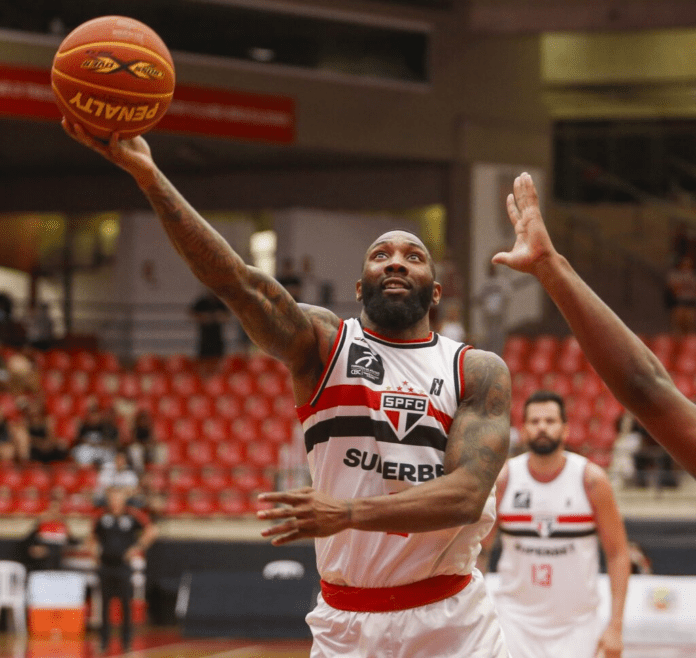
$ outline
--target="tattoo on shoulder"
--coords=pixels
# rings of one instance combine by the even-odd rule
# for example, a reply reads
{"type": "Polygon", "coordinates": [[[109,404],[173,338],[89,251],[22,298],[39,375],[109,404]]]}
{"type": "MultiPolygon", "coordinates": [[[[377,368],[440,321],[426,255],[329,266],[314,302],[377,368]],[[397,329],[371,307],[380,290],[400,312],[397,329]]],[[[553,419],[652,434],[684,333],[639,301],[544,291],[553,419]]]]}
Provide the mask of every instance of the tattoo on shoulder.
{"type": "Polygon", "coordinates": [[[507,457],[510,431],[510,405],[511,389],[509,371],[503,360],[491,353],[472,350],[465,356],[465,391],[449,435],[445,467],[446,472],[463,467],[475,474],[482,488],[490,491],[507,457]]]}

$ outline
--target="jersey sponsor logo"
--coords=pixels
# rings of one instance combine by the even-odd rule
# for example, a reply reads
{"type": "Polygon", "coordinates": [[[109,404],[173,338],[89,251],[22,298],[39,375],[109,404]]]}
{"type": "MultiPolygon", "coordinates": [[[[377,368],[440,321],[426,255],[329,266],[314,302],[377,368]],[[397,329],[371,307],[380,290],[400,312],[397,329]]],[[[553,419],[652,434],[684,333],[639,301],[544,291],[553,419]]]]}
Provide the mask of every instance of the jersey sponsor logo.
{"type": "Polygon", "coordinates": [[[531,505],[531,492],[527,490],[524,490],[515,492],[513,500],[513,508],[524,508],[528,509],[531,505]]]}
{"type": "Polygon", "coordinates": [[[561,546],[553,547],[542,547],[526,546],[521,543],[514,543],[514,550],[523,554],[544,557],[561,557],[567,555],[574,554],[576,550],[574,543],[569,543],[561,546]]]}
{"type": "Polygon", "coordinates": [[[439,396],[442,390],[444,383],[444,379],[438,378],[433,378],[431,387],[430,392],[431,395],[439,396]]]}
{"type": "Polygon", "coordinates": [[[366,471],[374,471],[382,476],[386,480],[410,481],[415,483],[431,480],[444,475],[444,466],[440,464],[416,464],[405,462],[399,462],[383,461],[380,455],[355,448],[350,448],[346,452],[343,462],[346,466],[353,468],[360,468],[366,471]]]}
{"type": "Polygon", "coordinates": [[[418,394],[386,391],[382,393],[380,409],[384,412],[398,439],[402,441],[427,414],[429,398],[418,394]]]}
{"type": "Polygon", "coordinates": [[[367,345],[361,345],[354,342],[350,346],[349,351],[347,369],[347,376],[351,378],[361,378],[366,379],[376,384],[382,384],[384,379],[385,372],[381,357],[370,350],[367,345]]]}

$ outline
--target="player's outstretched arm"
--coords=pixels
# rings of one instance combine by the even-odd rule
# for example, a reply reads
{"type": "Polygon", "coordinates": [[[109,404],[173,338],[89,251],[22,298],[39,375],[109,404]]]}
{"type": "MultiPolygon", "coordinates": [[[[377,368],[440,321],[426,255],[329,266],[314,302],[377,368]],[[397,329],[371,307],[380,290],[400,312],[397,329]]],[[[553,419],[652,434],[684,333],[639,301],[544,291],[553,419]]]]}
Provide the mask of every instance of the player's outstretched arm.
{"type": "Polygon", "coordinates": [[[148,143],[141,137],[121,141],[115,133],[107,144],[88,135],[80,127],[63,120],[63,127],[70,136],[131,174],[152,205],[174,247],[195,275],[234,311],[248,335],[260,348],[285,363],[293,372],[298,402],[310,394],[322,365],[322,354],[328,354],[339,321],[337,317],[324,309],[301,308],[278,281],[254,267],[247,265],[225,240],[183,197],[161,172],[153,161],[148,143]]]}
{"type": "Polygon", "coordinates": [[[517,235],[512,251],[496,254],[492,261],[535,276],[563,314],[589,361],[620,402],[631,411],[652,436],[666,448],[678,462],[692,474],[696,476],[696,406],[681,394],[658,359],[647,347],[591,289],[579,276],[564,257],[555,250],[541,216],[536,189],[529,174],[525,173],[515,179],[513,193],[507,197],[507,210],[517,235]]]}
{"type": "Polygon", "coordinates": [[[471,349],[465,356],[466,393],[453,420],[449,433],[444,465],[445,475],[395,494],[347,500],[338,500],[309,488],[295,491],[261,494],[260,500],[287,506],[258,512],[258,518],[282,521],[262,533],[278,545],[305,538],[329,536],[346,529],[400,533],[425,532],[478,522],[489,495],[508,453],[510,425],[510,378],[508,368],[496,354],[471,349]]]}

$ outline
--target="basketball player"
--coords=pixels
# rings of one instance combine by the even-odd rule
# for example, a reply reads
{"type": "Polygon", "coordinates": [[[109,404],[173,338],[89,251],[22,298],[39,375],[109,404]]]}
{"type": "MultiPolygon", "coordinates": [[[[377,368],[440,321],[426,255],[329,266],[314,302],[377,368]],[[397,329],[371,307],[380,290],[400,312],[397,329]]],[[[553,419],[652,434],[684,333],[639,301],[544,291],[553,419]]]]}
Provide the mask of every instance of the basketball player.
{"type": "Polygon", "coordinates": [[[360,318],[343,321],[327,309],[298,304],[277,281],[247,264],[182,197],[157,168],[143,137],[118,142],[115,135],[107,145],[90,138],[79,126],[64,125],[69,134],[129,172],[150,201],[172,243],[196,276],[234,311],[250,338],[263,350],[283,362],[291,372],[295,399],[304,428],[314,487],[262,496],[264,500],[285,505],[259,514],[261,518],[279,521],[263,533],[277,545],[314,536],[323,594],[308,621],[314,636],[311,658],[389,656],[393,658],[438,657],[504,658],[508,655],[494,609],[475,564],[481,541],[492,525],[496,506],[492,488],[507,454],[509,435],[510,380],[508,369],[497,355],[470,348],[430,332],[428,310],[441,299],[441,285],[434,280],[434,265],[428,250],[414,234],[394,230],[379,237],[367,250],[355,296],[364,304],[360,318]]]}
{"type": "MultiPolygon", "coordinates": [[[[495,596],[496,606],[511,655],[516,658],[620,658],[622,650],[622,619],[630,567],[630,560],[625,531],[608,478],[602,469],[582,456],[563,450],[568,431],[564,401],[558,394],[539,390],[526,401],[521,435],[529,451],[512,459],[503,467],[497,483],[497,525],[501,533],[502,551],[498,566],[500,585],[495,596]],[[605,629],[599,616],[598,570],[599,566],[598,537],[604,549],[611,588],[611,618],[605,629]]],[[[483,542],[482,557],[489,550],[495,537],[495,529],[483,542]]]]}
{"type": "Polygon", "coordinates": [[[516,243],[511,251],[497,254],[492,261],[535,276],[563,314],[589,361],[619,401],[632,413],[655,440],[662,444],[687,471],[696,477],[696,406],[679,391],[662,364],[649,349],[589,287],[576,273],[566,259],[555,250],[542,219],[536,189],[529,174],[524,173],[514,181],[514,193],[507,197],[507,210],[516,232],[516,243]]]}

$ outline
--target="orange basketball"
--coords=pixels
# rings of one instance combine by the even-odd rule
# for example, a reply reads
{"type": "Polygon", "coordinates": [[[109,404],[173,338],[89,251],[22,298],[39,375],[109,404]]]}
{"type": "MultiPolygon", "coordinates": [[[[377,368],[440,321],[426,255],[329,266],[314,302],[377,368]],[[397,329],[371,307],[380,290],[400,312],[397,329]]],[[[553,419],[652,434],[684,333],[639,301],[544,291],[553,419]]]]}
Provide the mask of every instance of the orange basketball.
{"type": "Polygon", "coordinates": [[[79,123],[88,132],[96,137],[108,139],[111,133],[118,131],[121,138],[130,138],[152,129],[165,113],[172,99],[175,83],[175,73],[172,58],[164,42],[150,27],[134,19],[118,16],[104,16],[87,21],[76,28],[65,37],[54,58],[51,73],[52,88],[62,114],[72,123],[79,123]]]}

